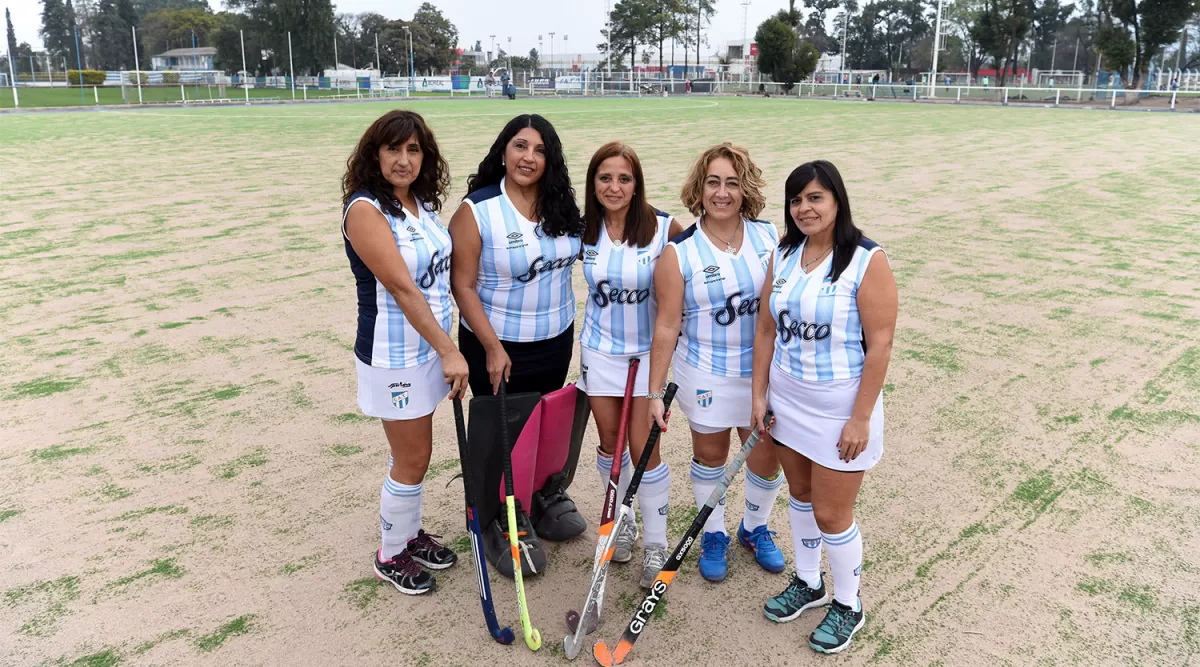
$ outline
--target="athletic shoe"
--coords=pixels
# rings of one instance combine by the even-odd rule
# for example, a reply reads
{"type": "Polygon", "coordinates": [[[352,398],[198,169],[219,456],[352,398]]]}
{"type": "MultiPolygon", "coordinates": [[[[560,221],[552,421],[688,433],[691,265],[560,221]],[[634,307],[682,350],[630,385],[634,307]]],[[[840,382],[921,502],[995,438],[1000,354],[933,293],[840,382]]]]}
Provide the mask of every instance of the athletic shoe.
{"type": "Polygon", "coordinates": [[[531,517],[538,534],[541,538],[553,541],[566,541],[587,531],[587,522],[579,512],[575,504],[565,491],[565,477],[561,472],[549,477],[541,490],[533,492],[531,517]]]}
{"type": "Polygon", "coordinates": [[[825,617],[809,637],[809,646],[818,652],[828,654],[836,654],[846,649],[849,645],[854,634],[865,625],[865,615],[861,608],[861,601],[859,601],[860,611],[856,611],[834,599],[825,617]]]}
{"type": "Polygon", "coordinates": [[[739,543],[744,547],[754,553],[757,563],[765,570],[772,573],[778,573],[783,571],[785,567],[785,559],[784,555],[774,542],[773,537],[777,534],[773,531],[769,531],[765,525],[758,527],[752,531],[745,531],[744,523],[739,525],[737,534],[739,543]]]}
{"type": "Polygon", "coordinates": [[[764,615],[769,619],[777,623],[784,623],[798,618],[804,610],[825,606],[829,601],[829,597],[822,579],[819,589],[810,588],[797,574],[793,573],[789,584],[783,592],[767,601],[763,609],[764,615]]]}
{"type": "Polygon", "coordinates": [[[427,533],[421,528],[417,536],[409,540],[405,550],[411,555],[413,560],[426,568],[438,570],[449,568],[457,562],[457,555],[451,550],[438,543],[435,538],[440,540],[441,536],[427,533]]]}
{"type": "Polygon", "coordinates": [[[657,545],[649,545],[644,547],[643,571],[639,585],[645,589],[649,589],[652,585],[667,560],[669,555],[665,547],[657,545]]]}
{"type": "Polygon", "coordinates": [[[703,578],[711,582],[721,582],[727,574],[727,562],[730,538],[727,534],[720,532],[705,532],[702,537],[701,546],[701,554],[698,560],[699,570],[703,578]]]}
{"type": "Polygon", "coordinates": [[[380,560],[381,552],[377,551],[374,558],[374,572],[379,579],[389,582],[400,592],[410,595],[418,595],[426,593],[434,589],[436,585],[435,576],[420,567],[408,551],[403,551],[386,561],[380,560]]]}
{"type": "MultiPolygon", "coordinates": [[[[486,528],[483,532],[484,550],[489,563],[494,566],[499,573],[509,578],[514,577],[514,567],[507,527],[507,508],[502,504],[499,516],[487,524],[486,528]]],[[[547,563],[547,558],[540,539],[534,529],[518,500],[516,509],[518,533],[518,544],[521,555],[522,576],[530,576],[544,573],[547,563]]]]}
{"type": "Polygon", "coordinates": [[[619,563],[628,563],[632,558],[632,552],[640,532],[632,513],[622,525],[615,540],[612,561],[619,563]]]}

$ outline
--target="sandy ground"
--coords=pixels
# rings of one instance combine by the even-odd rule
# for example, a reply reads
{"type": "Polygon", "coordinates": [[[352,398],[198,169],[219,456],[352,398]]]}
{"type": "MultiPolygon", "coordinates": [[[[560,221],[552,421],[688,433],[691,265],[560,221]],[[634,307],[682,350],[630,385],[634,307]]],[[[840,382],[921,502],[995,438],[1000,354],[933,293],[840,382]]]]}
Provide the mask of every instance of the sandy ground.
{"type": "MultiPolygon", "coordinates": [[[[862,591],[869,623],[845,655],[822,659],[804,645],[819,613],[779,627],[762,617],[760,604],[787,584],[735,548],[727,582],[707,585],[695,572],[694,553],[631,657],[635,664],[1175,665],[1200,664],[1200,214],[1197,118],[1179,115],[761,100],[650,100],[421,103],[451,161],[456,202],[470,172],[507,118],[523,110],[543,111],[560,129],[578,189],[590,151],[608,139],[627,139],[642,153],[654,205],[682,215],[677,189],[692,158],[709,144],[728,139],[748,146],[769,179],[767,219],[782,223],[782,181],[798,162],[832,158],[845,174],[859,224],[890,252],[901,288],[900,328],[887,386],[887,454],[865,483],[857,514],[867,545],[862,591]]],[[[0,362],[0,664],[399,665],[560,664],[563,613],[582,602],[602,493],[587,444],[572,493],[592,526],[580,540],[549,547],[549,574],[526,581],[532,617],[546,639],[541,652],[491,643],[483,627],[468,560],[440,575],[436,594],[411,599],[375,582],[369,567],[387,451],[379,424],[356,415],[352,356],[354,291],[338,233],[338,178],[350,146],[385,104],[25,115],[0,117],[0,317],[5,339],[0,362]]],[[[433,462],[426,486],[426,527],[466,554],[452,415],[447,405],[437,413],[433,462]]],[[[662,443],[674,476],[670,536],[676,540],[690,519],[687,434],[681,418],[662,443]]],[[[611,578],[602,635],[613,642],[637,601],[636,568],[617,566],[611,578]]],[[[510,580],[492,577],[501,622],[518,625],[510,580]]],[[[779,503],[770,523],[791,558],[785,501],[779,503]]],[[[741,479],[730,493],[730,508],[741,508],[741,479]]]]}

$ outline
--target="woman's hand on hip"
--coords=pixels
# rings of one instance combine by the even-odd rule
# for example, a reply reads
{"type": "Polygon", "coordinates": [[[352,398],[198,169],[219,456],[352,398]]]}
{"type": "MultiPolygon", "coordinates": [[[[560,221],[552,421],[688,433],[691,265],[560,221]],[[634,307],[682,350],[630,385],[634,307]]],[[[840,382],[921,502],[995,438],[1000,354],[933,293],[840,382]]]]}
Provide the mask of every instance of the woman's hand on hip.
{"type": "Polygon", "coordinates": [[[839,459],[848,463],[852,461],[866,449],[870,435],[870,426],[869,419],[857,418],[852,417],[844,426],[838,443],[839,453],[839,459]]]}

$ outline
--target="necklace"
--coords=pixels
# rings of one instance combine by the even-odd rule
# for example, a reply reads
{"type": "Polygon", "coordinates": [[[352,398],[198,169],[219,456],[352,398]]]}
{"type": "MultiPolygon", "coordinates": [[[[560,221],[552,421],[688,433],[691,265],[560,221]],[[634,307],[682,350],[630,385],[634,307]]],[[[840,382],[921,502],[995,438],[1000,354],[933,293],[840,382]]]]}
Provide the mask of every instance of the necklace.
{"type": "Polygon", "coordinates": [[[815,258],[807,262],[802,262],[802,268],[805,273],[807,273],[810,266],[811,266],[823,258],[827,254],[832,250],[832,244],[823,251],[815,258]]]}
{"type": "Polygon", "coordinates": [[[605,224],[605,230],[614,245],[621,245],[622,241],[621,240],[623,236],[624,230],[622,229],[620,234],[614,236],[610,225],[605,224]]]}
{"type": "Polygon", "coordinates": [[[726,244],[725,252],[729,254],[736,254],[736,249],[732,246],[732,241],[736,236],[742,224],[740,217],[738,223],[733,232],[729,240],[724,239],[715,233],[709,223],[705,220],[703,224],[709,233],[716,238],[726,244]]]}

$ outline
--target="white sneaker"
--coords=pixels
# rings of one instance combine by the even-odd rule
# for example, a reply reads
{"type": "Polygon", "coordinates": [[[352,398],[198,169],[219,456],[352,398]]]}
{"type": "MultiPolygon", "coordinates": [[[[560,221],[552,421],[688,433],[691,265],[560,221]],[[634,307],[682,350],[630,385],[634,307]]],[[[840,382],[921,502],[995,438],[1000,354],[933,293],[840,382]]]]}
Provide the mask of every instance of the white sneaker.
{"type": "Polygon", "coordinates": [[[635,518],[631,515],[620,529],[615,542],[612,560],[619,563],[628,563],[632,558],[632,551],[636,543],[639,533],[635,518]]]}
{"type": "Polygon", "coordinates": [[[666,547],[655,545],[649,545],[644,548],[643,572],[639,585],[645,589],[649,589],[652,585],[668,558],[668,553],[666,547]]]}

